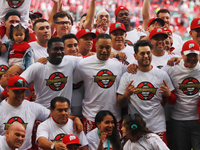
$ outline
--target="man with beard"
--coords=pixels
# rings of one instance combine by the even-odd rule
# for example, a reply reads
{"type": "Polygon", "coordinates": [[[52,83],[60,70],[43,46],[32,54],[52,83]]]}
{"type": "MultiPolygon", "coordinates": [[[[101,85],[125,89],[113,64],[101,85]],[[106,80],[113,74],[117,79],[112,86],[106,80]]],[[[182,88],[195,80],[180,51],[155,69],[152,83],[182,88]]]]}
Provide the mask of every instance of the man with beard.
{"type": "Polygon", "coordinates": [[[179,64],[171,67],[166,65],[163,69],[167,72],[171,79],[175,88],[175,93],[177,97],[176,103],[172,106],[171,115],[171,129],[172,149],[177,150],[187,150],[192,148],[195,149],[200,149],[200,104],[199,91],[200,87],[199,86],[200,76],[199,72],[200,70],[200,66],[198,61],[199,59],[200,49],[198,43],[192,40],[189,40],[183,44],[182,51],[182,58],[183,58],[179,64]]]}
{"type": "Polygon", "coordinates": [[[135,52],[134,56],[138,63],[138,68],[136,74],[127,73],[127,72],[122,75],[120,82],[119,87],[117,91],[118,96],[117,99],[117,105],[120,107],[124,107],[128,106],[128,112],[133,114],[137,113],[140,114],[147,124],[147,128],[160,136],[162,140],[166,143],[166,127],[164,110],[160,103],[162,100],[162,96],[165,96],[167,100],[170,104],[173,104],[173,100],[177,99],[174,93],[174,88],[172,83],[168,75],[163,71],[151,65],[152,55],[152,51],[151,53],[152,46],[150,42],[145,40],[142,40],[137,42],[134,46],[134,50],[135,52]]]}
{"type": "Polygon", "coordinates": [[[147,35],[143,32],[137,31],[137,29],[134,29],[131,27],[130,20],[129,10],[126,7],[122,6],[118,6],[120,7],[116,8],[115,13],[116,18],[116,22],[120,22],[120,23],[124,24],[124,25],[126,29],[126,35],[127,33],[126,40],[126,44],[130,45],[128,46],[133,46],[135,42],[136,43],[141,37],[143,37],[147,35]]]}

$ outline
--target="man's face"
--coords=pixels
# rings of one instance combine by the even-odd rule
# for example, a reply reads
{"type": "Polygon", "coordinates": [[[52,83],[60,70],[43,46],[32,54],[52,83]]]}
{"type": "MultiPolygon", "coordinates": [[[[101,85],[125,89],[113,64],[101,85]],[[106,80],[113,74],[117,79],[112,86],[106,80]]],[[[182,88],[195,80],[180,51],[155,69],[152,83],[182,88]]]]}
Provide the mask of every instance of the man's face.
{"type": "Polygon", "coordinates": [[[76,56],[78,52],[78,41],[74,38],[70,38],[72,39],[66,39],[64,42],[65,50],[64,48],[65,54],[66,55],[71,55],[76,56]]]}
{"type": "Polygon", "coordinates": [[[86,16],[82,17],[80,21],[79,28],[80,30],[85,28],[83,27],[85,26],[83,26],[85,22],[86,18],[86,16]]]}
{"type": "Polygon", "coordinates": [[[199,44],[200,44],[200,28],[194,28],[196,29],[193,29],[190,31],[190,35],[193,39],[195,41],[199,44]]]}
{"type": "Polygon", "coordinates": [[[51,47],[47,49],[48,55],[49,53],[49,59],[48,57],[49,62],[55,65],[57,65],[61,63],[64,55],[64,43],[62,42],[52,42],[52,43],[51,47]]]}
{"type": "Polygon", "coordinates": [[[126,10],[121,10],[118,14],[117,13],[116,22],[119,22],[125,25],[125,26],[130,25],[130,16],[128,11],[126,10]]]}
{"type": "Polygon", "coordinates": [[[156,34],[158,35],[154,35],[150,41],[153,46],[153,50],[156,51],[164,51],[164,44],[165,36],[161,34],[156,34]]]}
{"type": "Polygon", "coordinates": [[[112,39],[112,45],[113,47],[118,46],[124,45],[126,37],[126,32],[122,31],[124,30],[119,29],[118,30],[114,30],[113,33],[112,31],[110,35],[112,39]]]}
{"type": "Polygon", "coordinates": [[[53,110],[51,110],[52,116],[55,121],[59,124],[65,124],[68,120],[69,111],[69,107],[67,102],[56,102],[55,105],[55,109],[53,110]]]}
{"type": "Polygon", "coordinates": [[[50,26],[48,22],[38,22],[35,27],[34,32],[37,37],[37,41],[40,43],[45,43],[46,41],[46,44],[51,37],[51,31],[50,26]]]}
{"type": "Polygon", "coordinates": [[[171,44],[169,36],[166,40],[165,38],[164,45],[164,50],[169,51],[170,51],[171,47],[171,44]]]}
{"type": "Polygon", "coordinates": [[[11,25],[16,23],[20,23],[20,19],[17,15],[14,15],[10,16],[7,20],[7,22],[6,20],[4,24],[6,28],[6,30],[9,34],[10,30],[10,27],[11,25]]]}
{"type": "Polygon", "coordinates": [[[12,90],[8,88],[7,91],[7,92],[9,96],[8,103],[13,106],[17,107],[21,105],[25,97],[25,89],[12,90]]]}
{"type": "Polygon", "coordinates": [[[158,18],[160,18],[164,20],[165,22],[165,26],[169,28],[170,24],[170,14],[168,13],[159,13],[158,18]]]}
{"type": "Polygon", "coordinates": [[[15,128],[12,130],[11,131],[7,130],[6,133],[6,140],[9,146],[10,147],[15,149],[16,148],[22,147],[20,146],[23,144],[25,137],[25,129],[21,127],[22,128],[15,128]]]}
{"type": "Polygon", "coordinates": [[[72,26],[71,21],[67,16],[66,16],[62,18],[58,17],[56,22],[54,23],[57,33],[57,34],[60,38],[66,34],[69,34],[71,31],[72,26]]]}
{"type": "Polygon", "coordinates": [[[102,39],[100,38],[96,43],[96,50],[97,58],[100,60],[105,60],[109,59],[111,51],[111,48],[112,44],[111,39],[102,39]]]}
{"type": "Polygon", "coordinates": [[[87,34],[85,35],[79,39],[78,45],[79,49],[79,52],[84,56],[88,54],[92,48],[93,43],[93,39],[91,34],[87,34]]]}
{"type": "Polygon", "coordinates": [[[138,49],[138,53],[136,54],[134,54],[135,59],[138,61],[138,66],[143,67],[148,67],[151,63],[152,58],[152,54],[151,50],[149,46],[140,46],[138,49]]]}
{"type": "Polygon", "coordinates": [[[153,29],[160,28],[162,27],[162,24],[160,22],[156,21],[152,23],[148,28],[148,32],[150,33],[153,29]]]}
{"type": "Polygon", "coordinates": [[[199,55],[198,55],[194,53],[190,53],[187,55],[183,55],[182,53],[182,56],[185,66],[189,68],[194,68],[196,65],[199,59],[199,55]]]}
{"type": "Polygon", "coordinates": [[[100,14],[99,15],[96,21],[98,27],[98,25],[101,25],[102,26],[104,31],[106,31],[108,28],[110,22],[108,13],[104,12],[103,12],[100,14]]]}

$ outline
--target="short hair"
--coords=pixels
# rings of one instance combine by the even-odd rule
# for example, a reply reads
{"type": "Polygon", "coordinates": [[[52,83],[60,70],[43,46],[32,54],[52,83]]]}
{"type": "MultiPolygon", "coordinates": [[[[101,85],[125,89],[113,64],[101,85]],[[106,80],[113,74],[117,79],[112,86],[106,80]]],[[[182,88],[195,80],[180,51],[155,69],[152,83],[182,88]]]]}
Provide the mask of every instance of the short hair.
{"type": "Polygon", "coordinates": [[[49,49],[51,47],[53,42],[62,42],[63,44],[63,40],[61,38],[57,37],[53,37],[48,41],[47,45],[49,49]]]}
{"type": "Polygon", "coordinates": [[[80,19],[80,20],[85,16],[87,16],[87,13],[86,13],[82,15],[80,19]]]}
{"type": "Polygon", "coordinates": [[[73,20],[71,15],[65,11],[62,11],[55,13],[53,17],[54,24],[57,20],[57,18],[61,18],[68,17],[68,18],[71,22],[72,26],[73,24],[73,20]]]}
{"type": "Polygon", "coordinates": [[[157,18],[158,17],[160,13],[168,13],[170,16],[170,11],[167,9],[161,9],[155,14],[157,14],[157,18]]]}
{"type": "Polygon", "coordinates": [[[112,40],[110,35],[105,33],[106,34],[103,33],[101,34],[98,36],[97,35],[96,43],[97,43],[99,39],[108,39],[112,40]]]}
{"type": "Polygon", "coordinates": [[[45,19],[40,19],[36,20],[33,24],[33,30],[35,30],[35,27],[37,23],[42,22],[46,22],[50,23],[45,19]]]}
{"type": "Polygon", "coordinates": [[[25,37],[24,41],[28,42],[30,38],[29,30],[30,29],[26,28],[19,23],[18,25],[14,26],[12,25],[10,26],[9,39],[14,40],[13,35],[14,31],[19,30],[24,30],[25,37]]]}
{"type": "Polygon", "coordinates": [[[72,39],[72,38],[76,39],[77,43],[78,41],[78,40],[75,34],[69,33],[71,34],[67,34],[62,37],[63,42],[67,39],[72,39]]]}
{"type": "Polygon", "coordinates": [[[139,50],[138,51],[139,47],[149,46],[152,51],[153,46],[150,42],[149,40],[141,40],[137,41],[134,45],[134,49],[136,55],[137,54],[139,50]]]}
{"type": "Polygon", "coordinates": [[[14,16],[15,15],[19,17],[20,19],[21,16],[19,12],[17,11],[9,11],[5,16],[4,18],[6,22],[10,16],[14,16]]]}
{"type": "Polygon", "coordinates": [[[54,111],[56,102],[61,102],[62,103],[67,102],[69,107],[70,107],[70,103],[69,99],[66,98],[61,96],[58,96],[54,98],[51,100],[51,103],[50,107],[52,111],[53,109],[54,111]]]}

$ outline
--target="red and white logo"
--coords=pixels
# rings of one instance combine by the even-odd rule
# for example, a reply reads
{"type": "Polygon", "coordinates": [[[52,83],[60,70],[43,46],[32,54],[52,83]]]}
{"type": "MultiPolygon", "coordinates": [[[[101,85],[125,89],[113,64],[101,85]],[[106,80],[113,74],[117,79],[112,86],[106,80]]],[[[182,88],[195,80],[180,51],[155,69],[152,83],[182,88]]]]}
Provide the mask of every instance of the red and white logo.
{"type": "Polygon", "coordinates": [[[24,2],[24,0],[5,0],[9,3],[7,4],[12,8],[17,8],[21,6],[24,2]]]}

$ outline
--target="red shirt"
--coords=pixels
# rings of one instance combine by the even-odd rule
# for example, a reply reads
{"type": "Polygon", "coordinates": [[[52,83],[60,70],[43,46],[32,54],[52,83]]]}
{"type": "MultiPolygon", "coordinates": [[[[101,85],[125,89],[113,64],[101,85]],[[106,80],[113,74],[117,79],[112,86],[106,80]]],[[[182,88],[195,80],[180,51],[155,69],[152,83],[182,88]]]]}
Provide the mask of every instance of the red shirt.
{"type": "Polygon", "coordinates": [[[27,49],[31,47],[30,46],[25,40],[25,42],[21,44],[17,44],[16,42],[13,44],[12,49],[9,54],[9,58],[22,58],[24,55],[27,49]]]}

